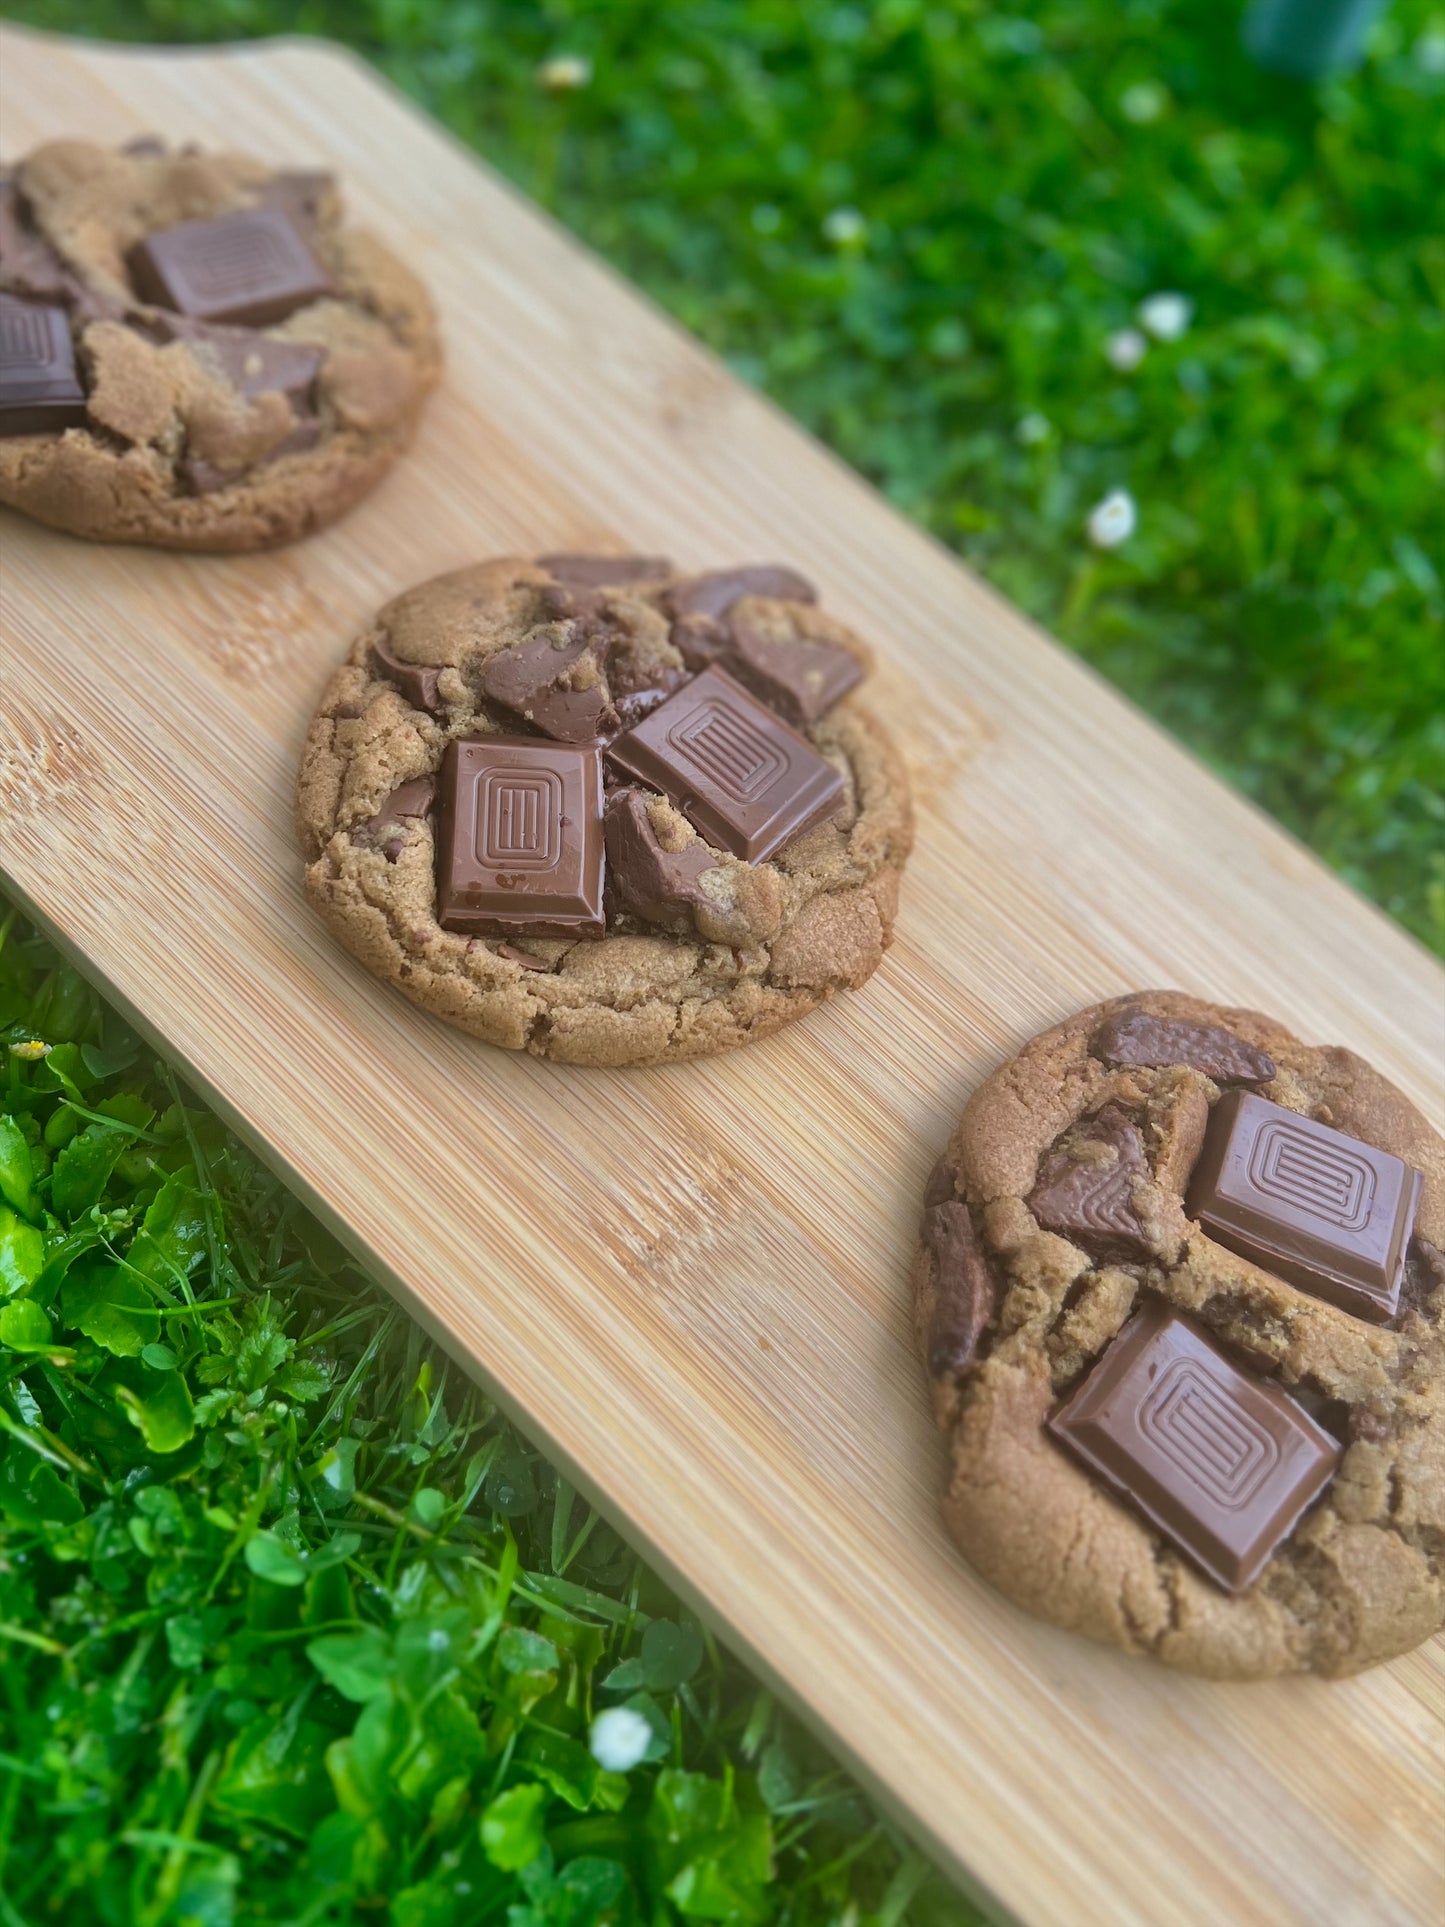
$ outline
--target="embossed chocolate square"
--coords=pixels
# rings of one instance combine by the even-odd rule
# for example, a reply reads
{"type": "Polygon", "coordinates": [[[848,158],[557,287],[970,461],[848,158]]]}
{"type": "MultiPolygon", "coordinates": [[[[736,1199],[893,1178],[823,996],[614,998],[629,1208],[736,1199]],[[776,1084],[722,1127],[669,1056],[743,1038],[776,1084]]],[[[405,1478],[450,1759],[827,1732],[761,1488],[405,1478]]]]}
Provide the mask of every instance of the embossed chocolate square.
{"type": "Polygon", "coordinates": [[[283,320],[300,307],[330,293],[330,284],[294,225],[280,209],[259,207],[204,220],[182,222],[149,235],[129,251],[128,264],[137,294],[146,302],[206,321],[264,327],[283,320]]]}
{"type": "Polygon", "coordinates": [[[1056,1409],[1047,1422],[1052,1435],[1224,1590],[1235,1595],[1248,1589],[1337,1471],[1343,1447],[1278,1386],[1240,1370],[1210,1338],[1182,1316],[1156,1299],[1130,1320],[1078,1388],[1056,1409]]]}
{"type": "Polygon", "coordinates": [[[502,737],[450,743],[442,761],[439,790],[437,853],[438,922],[448,930],[483,936],[601,937],[605,930],[602,898],[604,869],[601,759],[598,749],[519,738],[502,737]]]}
{"type": "Polygon", "coordinates": [[[86,422],[86,396],[77,371],[68,319],[64,309],[0,296],[0,436],[60,431],[86,422]]]}
{"type": "Polygon", "coordinates": [[[1189,1189],[1187,1209],[1211,1238],[1297,1287],[1372,1322],[1384,1322],[1396,1314],[1422,1178],[1397,1157],[1254,1094],[1235,1091],[1215,1105],[1189,1189]]]}
{"type": "Polygon", "coordinates": [[[697,676],[608,748],[611,761],[628,776],[669,797],[708,842],[750,862],[763,862],[835,809],[843,796],[843,778],[811,745],[724,672],[712,667],[697,676]]]}

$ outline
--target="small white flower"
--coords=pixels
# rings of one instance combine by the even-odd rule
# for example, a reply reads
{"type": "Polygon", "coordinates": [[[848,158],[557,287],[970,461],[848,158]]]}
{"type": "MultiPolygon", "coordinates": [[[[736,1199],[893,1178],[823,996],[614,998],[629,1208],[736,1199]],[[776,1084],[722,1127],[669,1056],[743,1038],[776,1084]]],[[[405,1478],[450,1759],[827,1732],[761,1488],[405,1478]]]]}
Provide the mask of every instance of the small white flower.
{"type": "Polygon", "coordinates": [[[1131,494],[1122,488],[1112,491],[1095,506],[1088,517],[1087,526],[1089,540],[1096,548],[1109,549],[1117,547],[1129,539],[1136,530],[1138,517],[1136,504],[1131,494]]]}
{"type": "Polygon", "coordinates": [[[1052,426],[1047,417],[1037,411],[1029,411],[1019,419],[1014,432],[1016,441],[1023,447],[1036,446],[1048,440],[1052,432],[1052,426]]]}
{"type": "Polygon", "coordinates": [[[1158,340],[1168,342],[1179,339],[1189,327],[1193,313],[1193,304],[1187,296],[1172,291],[1154,293],[1140,303],[1137,311],[1138,317],[1144,328],[1158,340]]]}
{"type": "Polygon", "coordinates": [[[591,1725],[588,1748],[594,1758],[606,1771],[626,1773],[643,1761],[654,1736],[650,1724],[640,1712],[628,1707],[615,1707],[598,1714],[591,1725]]]}
{"type": "Polygon", "coordinates": [[[1445,76],[1445,30],[1438,28],[1429,28],[1422,33],[1416,43],[1413,52],[1414,61],[1420,71],[1433,77],[1445,76]]]}
{"type": "Polygon", "coordinates": [[[49,1052],[52,1046],[40,1039],[25,1039],[10,1043],[9,1048],[10,1054],[22,1061],[33,1062],[44,1058],[49,1052]]]}
{"type": "Polygon", "coordinates": [[[1141,81],[1128,87],[1120,98],[1120,108],[1126,119],[1135,124],[1144,125],[1157,121],[1167,109],[1170,97],[1167,89],[1157,81],[1141,81]]]}
{"type": "Polygon", "coordinates": [[[585,87],[590,83],[593,71],[591,60],[579,55],[556,55],[541,63],[537,71],[538,83],[546,90],[552,92],[574,91],[585,87]]]}
{"type": "Polygon", "coordinates": [[[867,223],[864,215],[856,207],[844,206],[832,210],[825,218],[822,224],[822,232],[829,242],[840,247],[854,246],[862,242],[867,233],[867,223]]]}
{"type": "Polygon", "coordinates": [[[1134,328],[1126,328],[1114,332],[1107,339],[1105,346],[1106,357],[1114,368],[1122,372],[1130,372],[1138,366],[1147,353],[1148,343],[1144,335],[1134,328]]]}

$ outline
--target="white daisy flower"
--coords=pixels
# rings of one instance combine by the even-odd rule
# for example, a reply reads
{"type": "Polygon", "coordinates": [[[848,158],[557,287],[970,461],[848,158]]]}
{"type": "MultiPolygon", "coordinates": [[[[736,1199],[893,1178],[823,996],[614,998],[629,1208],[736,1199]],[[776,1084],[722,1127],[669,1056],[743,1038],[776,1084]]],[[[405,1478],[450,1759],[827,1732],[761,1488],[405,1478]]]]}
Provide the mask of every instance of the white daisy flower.
{"type": "Polygon", "coordinates": [[[593,70],[591,60],[581,55],[556,55],[541,63],[537,71],[538,83],[546,90],[552,92],[574,91],[586,87],[591,81],[593,70]]]}
{"type": "Polygon", "coordinates": [[[857,209],[849,205],[831,210],[822,223],[822,231],[826,239],[836,246],[844,247],[858,244],[865,238],[867,230],[866,217],[857,209]]]}
{"type": "Polygon", "coordinates": [[[626,1773],[643,1761],[651,1745],[653,1735],[651,1726],[645,1717],[635,1709],[622,1706],[605,1710],[594,1718],[589,1735],[589,1748],[594,1759],[608,1772],[626,1773]]]}
{"type": "Polygon", "coordinates": [[[1165,291],[1152,294],[1140,303],[1137,312],[1140,322],[1147,331],[1160,341],[1171,342],[1181,337],[1190,325],[1193,313],[1193,304],[1187,296],[1177,292],[1165,291]]]}
{"type": "Polygon", "coordinates": [[[1148,343],[1144,335],[1134,328],[1125,328],[1110,334],[1105,343],[1106,356],[1111,365],[1120,372],[1130,372],[1138,366],[1147,353],[1148,343]]]}
{"type": "Polygon", "coordinates": [[[1104,497],[1092,510],[1087,521],[1088,540],[1097,548],[1110,549],[1118,547],[1133,535],[1137,527],[1138,515],[1136,503],[1128,491],[1117,488],[1104,497]]]}

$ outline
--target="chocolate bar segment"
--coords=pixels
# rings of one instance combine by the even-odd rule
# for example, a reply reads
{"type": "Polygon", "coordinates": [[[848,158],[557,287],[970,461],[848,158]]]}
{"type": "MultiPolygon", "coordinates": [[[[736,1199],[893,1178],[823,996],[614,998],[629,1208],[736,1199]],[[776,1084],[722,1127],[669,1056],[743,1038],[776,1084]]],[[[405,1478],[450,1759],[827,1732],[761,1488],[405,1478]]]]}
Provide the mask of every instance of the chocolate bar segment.
{"type": "Polygon", "coordinates": [[[1125,1326],[1081,1385],[1057,1408],[1046,1423],[1053,1436],[1229,1594],[1247,1590],[1335,1473],[1343,1447],[1278,1386],[1241,1371],[1208,1336],[1169,1307],[1154,1300],[1125,1326]]]}
{"type": "Polygon", "coordinates": [[[612,742],[608,754],[613,765],[647,787],[667,795],[708,842],[750,862],[763,862],[836,808],[844,796],[842,776],[801,737],[721,670],[713,668],[694,678],[635,727],[612,742]]]}
{"type": "Polygon", "coordinates": [[[448,930],[483,936],[601,937],[604,933],[603,891],[604,869],[601,759],[598,749],[507,737],[452,742],[446,750],[440,776],[437,848],[438,921],[448,930]]]}
{"type": "Polygon", "coordinates": [[[0,295],[0,435],[8,436],[59,431],[86,422],[86,395],[78,375],[67,316],[64,308],[33,304],[0,295]]]}
{"type": "Polygon", "coordinates": [[[1394,1317],[1422,1183],[1421,1176],[1397,1157],[1251,1093],[1233,1091],[1214,1107],[1188,1194],[1187,1209],[1211,1238],[1297,1287],[1374,1323],[1394,1317]]]}
{"type": "Polygon", "coordinates": [[[329,283],[292,222],[277,208],[258,207],[202,221],[183,222],[152,234],[132,248],[128,260],[134,287],[142,300],[202,320],[258,327],[270,326],[330,292],[329,283]]]}

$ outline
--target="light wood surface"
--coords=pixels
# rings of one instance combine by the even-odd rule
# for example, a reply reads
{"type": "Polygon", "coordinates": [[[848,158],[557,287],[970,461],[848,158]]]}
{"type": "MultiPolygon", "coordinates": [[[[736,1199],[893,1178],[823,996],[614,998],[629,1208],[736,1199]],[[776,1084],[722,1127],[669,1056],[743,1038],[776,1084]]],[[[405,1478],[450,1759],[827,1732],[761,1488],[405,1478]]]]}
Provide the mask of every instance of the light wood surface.
{"type": "Polygon", "coordinates": [[[0,46],[6,151],[61,133],[117,140],[148,128],[342,172],[354,207],[428,275],[442,307],[451,367],[411,460],[338,529],[282,554],[227,561],[88,547],[5,517],[0,863],[20,895],[404,1299],[972,1891],[1030,1924],[1437,1923],[1442,1905],[1441,1646],[1349,1683],[1218,1688],[1114,1655],[1024,1619],[981,1584],[944,1543],[935,1512],[942,1460],[909,1344],[906,1278],[922,1181],[970,1088],[1024,1038],[1085,1002],[1136,985],[1171,985],[1272,1010],[1309,1038],[1350,1043],[1439,1115],[1441,979],[1428,958],[350,58],[313,42],[178,55],[95,49],[6,32],[0,46]],[[921,828],[894,948],[872,985],[769,1043],[705,1064],[637,1074],[572,1072],[484,1048],[385,993],[337,950],[303,903],[289,817],[294,765],[306,719],[330,667],[374,605],[416,580],[489,554],[594,543],[669,551],[691,566],[774,556],[801,565],[883,654],[875,699],[912,759],[921,828]]]}

